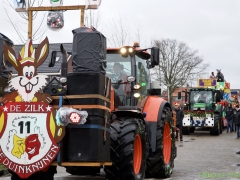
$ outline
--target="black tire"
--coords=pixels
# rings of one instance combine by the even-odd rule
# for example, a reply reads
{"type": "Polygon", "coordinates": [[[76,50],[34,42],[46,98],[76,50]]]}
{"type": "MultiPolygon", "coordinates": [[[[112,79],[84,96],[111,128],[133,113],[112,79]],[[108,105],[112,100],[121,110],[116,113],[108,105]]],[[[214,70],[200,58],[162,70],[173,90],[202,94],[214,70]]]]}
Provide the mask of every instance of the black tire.
{"type": "Polygon", "coordinates": [[[148,178],[169,178],[172,173],[172,172],[174,165],[174,158],[176,157],[175,150],[176,150],[175,143],[174,128],[173,123],[174,121],[172,117],[172,113],[168,107],[165,107],[162,113],[161,118],[157,125],[156,149],[156,151],[151,153],[149,153],[147,160],[147,165],[145,177],[148,178]],[[165,123],[168,123],[170,127],[171,137],[171,152],[170,159],[168,163],[165,163],[164,158],[163,147],[164,147],[163,143],[164,131],[164,127],[165,123]]]}
{"type": "Polygon", "coordinates": [[[56,168],[56,166],[50,166],[48,170],[45,172],[40,171],[40,172],[35,173],[27,178],[28,179],[23,179],[18,176],[18,175],[13,172],[9,170],[9,171],[11,174],[11,180],[54,180],[54,174],[57,173],[56,168]]]}
{"type": "Polygon", "coordinates": [[[146,160],[148,150],[147,147],[145,125],[143,124],[143,120],[139,119],[131,118],[132,119],[128,118],[124,119],[119,119],[115,121],[111,125],[111,131],[110,135],[111,141],[111,149],[110,153],[112,164],[112,166],[106,166],[104,170],[105,170],[106,174],[106,179],[111,180],[140,180],[144,179],[145,174],[146,160]],[[134,145],[135,139],[140,138],[142,146],[142,159],[139,172],[136,174],[134,170],[134,145]]]}
{"type": "Polygon", "coordinates": [[[183,135],[190,135],[190,128],[188,127],[182,127],[182,128],[183,133],[182,131],[183,135]]]}
{"type": "Polygon", "coordinates": [[[190,127],[190,133],[194,133],[195,129],[195,127],[190,127]]]}
{"type": "Polygon", "coordinates": [[[223,122],[221,117],[220,119],[220,134],[222,134],[223,128],[223,122]]]}
{"type": "Polygon", "coordinates": [[[210,127],[210,135],[214,135],[218,136],[220,134],[221,124],[221,116],[218,114],[214,114],[214,125],[211,129],[210,127]]]}
{"type": "Polygon", "coordinates": [[[81,167],[77,166],[68,166],[70,167],[66,167],[66,172],[67,172],[72,175],[95,175],[99,173],[100,173],[100,167],[87,167],[79,166],[81,167]]]}

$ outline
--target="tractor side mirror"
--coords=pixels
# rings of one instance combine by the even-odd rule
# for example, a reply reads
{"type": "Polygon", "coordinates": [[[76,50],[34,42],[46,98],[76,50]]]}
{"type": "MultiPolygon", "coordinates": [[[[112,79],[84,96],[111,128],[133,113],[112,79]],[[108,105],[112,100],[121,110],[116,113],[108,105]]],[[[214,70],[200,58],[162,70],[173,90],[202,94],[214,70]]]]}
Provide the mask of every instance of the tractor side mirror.
{"type": "Polygon", "coordinates": [[[151,66],[154,67],[155,65],[159,65],[159,48],[157,47],[152,47],[151,50],[151,66]]]}
{"type": "Polygon", "coordinates": [[[178,92],[178,99],[179,99],[183,98],[181,96],[181,92],[178,92]]]}
{"type": "Polygon", "coordinates": [[[54,67],[56,60],[57,55],[57,51],[52,51],[51,55],[51,59],[49,64],[48,67],[54,67]]]}

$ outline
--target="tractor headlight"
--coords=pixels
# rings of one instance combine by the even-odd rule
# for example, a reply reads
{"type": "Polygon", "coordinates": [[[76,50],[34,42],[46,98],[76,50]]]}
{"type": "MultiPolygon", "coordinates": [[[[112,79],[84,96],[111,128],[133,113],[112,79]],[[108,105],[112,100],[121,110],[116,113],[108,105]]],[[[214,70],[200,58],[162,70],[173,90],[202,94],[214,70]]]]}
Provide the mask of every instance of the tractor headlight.
{"type": "Polygon", "coordinates": [[[136,90],[138,90],[142,87],[138,84],[137,84],[132,87],[136,90]]]}
{"type": "Polygon", "coordinates": [[[140,96],[140,93],[136,92],[135,94],[134,92],[134,97],[137,98],[141,97],[140,96]]]}
{"type": "Polygon", "coordinates": [[[128,82],[134,82],[135,81],[135,77],[133,76],[128,76],[127,79],[128,82]]]}
{"type": "Polygon", "coordinates": [[[131,53],[133,52],[133,48],[129,48],[128,50],[130,54],[131,53]]]}
{"type": "Polygon", "coordinates": [[[121,54],[125,54],[127,51],[127,49],[125,48],[121,48],[120,50],[121,54]]]}

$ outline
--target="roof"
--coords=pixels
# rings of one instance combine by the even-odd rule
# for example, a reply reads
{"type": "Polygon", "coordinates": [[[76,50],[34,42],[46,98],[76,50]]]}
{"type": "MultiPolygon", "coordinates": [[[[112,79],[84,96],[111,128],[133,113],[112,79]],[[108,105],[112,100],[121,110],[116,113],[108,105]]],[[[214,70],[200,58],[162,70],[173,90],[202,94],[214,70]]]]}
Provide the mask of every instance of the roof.
{"type": "MultiPolygon", "coordinates": [[[[71,52],[72,50],[72,43],[52,43],[54,44],[49,44],[49,53],[47,59],[44,61],[42,65],[37,68],[37,72],[40,73],[56,73],[60,72],[61,67],[62,57],[61,52],[57,52],[57,57],[56,62],[54,67],[48,67],[49,62],[50,64],[51,58],[51,52],[54,51],[60,51],[60,45],[63,44],[63,46],[66,50],[67,52],[71,52]]],[[[15,54],[17,59],[18,53],[24,45],[14,45],[15,54]]],[[[10,70],[14,73],[12,74],[17,74],[17,72],[12,66],[7,69],[10,70]]],[[[38,44],[33,44],[34,47],[37,48],[38,44]]],[[[10,64],[8,63],[7,63],[8,65],[10,64]]]]}

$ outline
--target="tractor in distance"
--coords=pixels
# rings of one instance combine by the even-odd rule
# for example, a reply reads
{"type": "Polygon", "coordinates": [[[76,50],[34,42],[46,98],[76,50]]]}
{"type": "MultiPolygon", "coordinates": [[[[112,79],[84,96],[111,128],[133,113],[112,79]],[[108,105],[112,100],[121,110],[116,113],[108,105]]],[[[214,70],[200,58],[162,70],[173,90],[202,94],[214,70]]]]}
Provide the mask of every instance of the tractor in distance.
{"type": "MultiPolygon", "coordinates": [[[[185,92],[184,116],[183,123],[183,134],[187,135],[194,132],[196,127],[204,128],[205,127],[209,129],[211,135],[217,135],[221,134],[223,129],[226,125],[224,117],[225,117],[225,110],[230,102],[230,83],[224,82],[220,82],[216,79],[198,79],[198,87],[192,88],[182,92],[185,92]]],[[[181,92],[178,92],[178,99],[181,99],[181,92]]]]}

